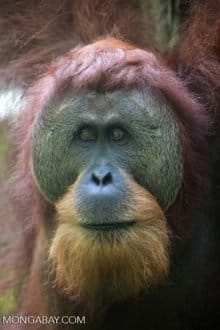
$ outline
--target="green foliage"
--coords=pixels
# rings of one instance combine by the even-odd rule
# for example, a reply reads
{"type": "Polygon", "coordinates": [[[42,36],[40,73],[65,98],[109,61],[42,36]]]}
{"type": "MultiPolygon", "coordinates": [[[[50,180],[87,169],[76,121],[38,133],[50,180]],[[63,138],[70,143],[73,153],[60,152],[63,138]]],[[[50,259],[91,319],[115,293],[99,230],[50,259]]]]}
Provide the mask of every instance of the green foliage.
{"type": "Polygon", "coordinates": [[[0,315],[5,315],[9,313],[15,309],[16,303],[16,299],[15,290],[13,289],[8,289],[4,294],[0,296],[0,315]]]}
{"type": "Polygon", "coordinates": [[[180,11],[179,6],[180,8],[180,0],[141,0],[141,4],[143,11],[146,15],[146,20],[149,13],[154,22],[155,28],[155,35],[156,41],[159,46],[159,48],[164,49],[168,49],[174,45],[178,37],[178,32],[180,25],[181,18],[180,11]]]}

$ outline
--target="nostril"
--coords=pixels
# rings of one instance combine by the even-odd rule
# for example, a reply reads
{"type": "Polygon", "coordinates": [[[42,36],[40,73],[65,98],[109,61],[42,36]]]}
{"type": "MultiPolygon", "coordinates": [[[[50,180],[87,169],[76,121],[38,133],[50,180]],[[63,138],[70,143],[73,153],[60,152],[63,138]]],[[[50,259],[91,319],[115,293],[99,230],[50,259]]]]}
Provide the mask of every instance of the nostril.
{"type": "Polygon", "coordinates": [[[93,172],[92,176],[92,180],[97,186],[101,184],[101,181],[93,172]]]}
{"type": "Polygon", "coordinates": [[[112,183],[113,182],[113,178],[111,172],[109,172],[103,175],[97,175],[96,173],[92,173],[91,179],[93,183],[97,186],[105,186],[112,183]]]}
{"type": "Polygon", "coordinates": [[[111,172],[108,172],[102,179],[102,184],[105,185],[111,184],[113,181],[112,175],[111,172]]]}

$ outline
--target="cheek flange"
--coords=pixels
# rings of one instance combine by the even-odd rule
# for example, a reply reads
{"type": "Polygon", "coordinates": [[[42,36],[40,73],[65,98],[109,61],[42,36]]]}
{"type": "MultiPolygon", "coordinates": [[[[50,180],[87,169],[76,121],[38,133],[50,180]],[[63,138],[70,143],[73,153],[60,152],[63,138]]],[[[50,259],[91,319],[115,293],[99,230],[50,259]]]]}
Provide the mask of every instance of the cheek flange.
{"type": "Polygon", "coordinates": [[[49,134],[46,128],[42,125],[35,128],[32,144],[32,169],[35,180],[36,181],[40,191],[49,202],[54,203],[62,196],[63,196],[70,185],[76,180],[77,176],[77,172],[74,166],[74,158],[67,148],[65,141],[60,140],[59,137],[54,134],[49,134]]]}

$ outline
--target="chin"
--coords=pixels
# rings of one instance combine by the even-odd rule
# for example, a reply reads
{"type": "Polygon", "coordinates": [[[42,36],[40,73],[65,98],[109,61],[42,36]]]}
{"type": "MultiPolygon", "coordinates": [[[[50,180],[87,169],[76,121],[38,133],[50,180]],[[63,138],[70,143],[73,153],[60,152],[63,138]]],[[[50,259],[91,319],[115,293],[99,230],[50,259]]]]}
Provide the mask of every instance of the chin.
{"type": "Polygon", "coordinates": [[[72,186],[61,200],[56,204],[57,214],[57,226],[49,252],[49,258],[55,277],[55,285],[64,293],[74,300],[86,302],[90,311],[108,307],[111,303],[137,297],[144,291],[145,293],[152,287],[164,280],[169,272],[169,254],[170,238],[167,222],[162,210],[152,195],[136,183],[132,185],[132,197],[122,218],[110,223],[103,220],[96,223],[80,218],[73,203],[73,196],[76,186],[72,186]]]}

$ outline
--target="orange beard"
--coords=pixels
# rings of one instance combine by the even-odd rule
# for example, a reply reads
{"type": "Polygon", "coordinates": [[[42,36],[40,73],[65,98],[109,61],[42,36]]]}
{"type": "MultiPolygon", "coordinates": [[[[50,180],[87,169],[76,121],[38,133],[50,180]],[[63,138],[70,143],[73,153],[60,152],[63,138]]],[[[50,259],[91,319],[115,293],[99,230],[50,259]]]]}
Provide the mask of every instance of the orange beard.
{"type": "Polygon", "coordinates": [[[106,307],[113,302],[137,297],[140,292],[147,290],[161,281],[168,274],[169,262],[168,251],[170,242],[169,237],[169,232],[164,214],[157,202],[149,192],[134,182],[129,179],[133,194],[131,206],[130,204],[124,218],[131,220],[135,219],[136,223],[128,228],[109,232],[107,231],[89,230],[79,225],[79,217],[75,214],[73,204],[74,198],[73,194],[76,184],[72,186],[63,198],[58,202],[56,206],[58,214],[58,226],[52,241],[49,252],[49,259],[53,267],[55,273],[56,285],[71,298],[84,302],[86,301],[88,309],[93,312],[102,306],[106,307]]]}

